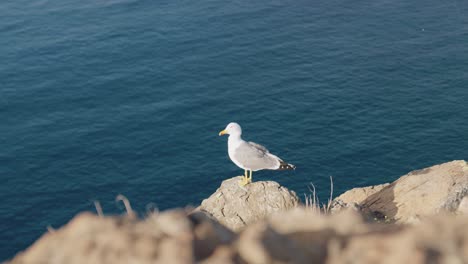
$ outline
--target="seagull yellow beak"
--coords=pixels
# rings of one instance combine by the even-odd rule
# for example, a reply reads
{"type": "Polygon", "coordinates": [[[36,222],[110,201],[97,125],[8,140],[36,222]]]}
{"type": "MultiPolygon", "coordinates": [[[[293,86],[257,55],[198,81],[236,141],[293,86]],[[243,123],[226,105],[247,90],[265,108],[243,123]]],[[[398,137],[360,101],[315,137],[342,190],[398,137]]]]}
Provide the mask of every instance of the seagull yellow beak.
{"type": "Polygon", "coordinates": [[[225,130],[223,130],[219,132],[219,136],[221,136],[229,133],[225,130]]]}

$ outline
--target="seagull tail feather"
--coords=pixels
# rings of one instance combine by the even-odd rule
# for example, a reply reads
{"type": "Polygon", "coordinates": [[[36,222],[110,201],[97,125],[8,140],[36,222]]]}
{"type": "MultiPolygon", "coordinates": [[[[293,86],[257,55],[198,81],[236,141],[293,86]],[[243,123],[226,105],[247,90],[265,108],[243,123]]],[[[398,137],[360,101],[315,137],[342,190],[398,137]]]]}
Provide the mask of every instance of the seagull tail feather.
{"type": "Polygon", "coordinates": [[[280,165],[278,169],[279,170],[295,170],[296,168],[296,166],[292,164],[289,164],[283,161],[280,161],[280,165]]]}

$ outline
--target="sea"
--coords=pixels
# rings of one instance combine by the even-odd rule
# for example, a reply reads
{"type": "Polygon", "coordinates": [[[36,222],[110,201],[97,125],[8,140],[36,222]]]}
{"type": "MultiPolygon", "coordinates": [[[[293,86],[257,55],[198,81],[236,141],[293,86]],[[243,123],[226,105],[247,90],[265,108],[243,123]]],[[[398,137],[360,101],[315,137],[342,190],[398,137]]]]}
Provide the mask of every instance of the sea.
{"type": "Polygon", "coordinates": [[[243,127],[243,138],[266,146],[272,153],[297,166],[296,171],[260,171],[253,174],[254,181],[273,180],[296,192],[302,199],[311,194],[312,183],[320,200],[326,202],[333,188],[334,197],[351,188],[390,182],[410,171],[453,160],[468,159],[468,0],[258,0],[254,1],[180,0],[7,0],[0,3],[0,261],[10,259],[18,252],[24,250],[48,230],[60,228],[81,211],[95,211],[95,202],[99,202],[106,215],[125,214],[124,206],[115,199],[120,194],[124,195],[142,218],[150,211],[198,205],[218,188],[223,180],[244,173],[228,159],[226,138],[217,135],[230,122],[237,122],[243,127]]]}

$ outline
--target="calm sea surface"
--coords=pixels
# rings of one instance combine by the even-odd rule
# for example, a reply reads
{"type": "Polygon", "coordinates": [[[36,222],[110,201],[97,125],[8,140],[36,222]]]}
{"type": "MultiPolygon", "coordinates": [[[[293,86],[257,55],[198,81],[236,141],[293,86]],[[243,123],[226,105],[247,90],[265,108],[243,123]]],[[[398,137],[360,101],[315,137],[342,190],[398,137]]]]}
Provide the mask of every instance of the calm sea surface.
{"type": "Polygon", "coordinates": [[[4,260],[24,249],[51,227],[58,228],[80,211],[94,210],[93,201],[100,201],[106,214],[122,213],[123,207],[115,202],[117,194],[125,194],[142,216],[152,205],[162,209],[198,204],[218,187],[222,180],[243,173],[228,159],[226,139],[217,135],[231,120],[243,125],[244,138],[266,145],[273,153],[298,166],[295,172],[262,171],[254,174],[254,180],[275,180],[302,195],[308,193],[307,184],[313,181],[322,200],[326,200],[330,187],[329,176],[333,176],[335,196],[352,187],[388,182],[412,170],[455,159],[468,159],[468,0],[352,0],[238,1],[60,0],[14,0],[0,3],[0,235],[0,260],[4,260]]]}

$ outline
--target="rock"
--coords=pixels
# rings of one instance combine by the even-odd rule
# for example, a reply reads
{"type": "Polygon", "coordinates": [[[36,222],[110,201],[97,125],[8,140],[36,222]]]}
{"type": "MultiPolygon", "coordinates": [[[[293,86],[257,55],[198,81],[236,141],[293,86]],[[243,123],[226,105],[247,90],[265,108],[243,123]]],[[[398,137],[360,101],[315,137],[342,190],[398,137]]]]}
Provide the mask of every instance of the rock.
{"type": "Polygon", "coordinates": [[[326,216],[302,209],[296,209],[284,213],[273,215],[267,220],[248,226],[240,235],[236,244],[240,263],[251,263],[255,264],[274,263],[357,263],[363,264],[380,263],[468,263],[468,217],[438,216],[416,226],[394,225],[377,224],[364,222],[356,212],[348,211],[326,216]]]}
{"type": "Polygon", "coordinates": [[[201,205],[198,209],[209,214],[222,224],[233,230],[237,231],[249,224],[264,218],[273,213],[287,210],[298,206],[299,200],[295,193],[281,186],[277,182],[269,181],[262,181],[254,182],[243,187],[239,187],[238,183],[241,179],[241,176],[223,181],[221,185],[213,195],[203,201],[201,205]]]}
{"type": "Polygon", "coordinates": [[[468,215],[468,196],[465,196],[461,201],[457,210],[457,212],[461,214],[465,214],[468,215]]]}
{"type": "Polygon", "coordinates": [[[82,263],[97,264],[114,263],[193,263],[201,261],[213,254],[218,247],[230,244],[234,238],[234,233],[200,213],[188,214],[182,210],[171,210],[158,215],[150,215],[143,221],[126,217],[101,217],[88,213],[83,213],[77,216],[67,225],[56,231],[47,233],[43,236],[24,252],[17,255],[9,264],[63,263],[74,264],[82,263]]]}
{"type": "Polygon", "coordinates": [[[382,184],[373,186],[358,188],[354,188],[345,192],[336,198],[336,200],[340,200],[344,203],[346,204],[350,204],[354,203],[359,204],[366,200],[369,196],[374,194],[380,191],[385,187],[386,187],[391,184],[388,183],[384,183],[386,184],[382,184]]]}
{"type": "Polygon", "coordinates": [[[411,172],[390,184],[361,188],[355,188],[339,196],[334,200],[339,200],[345,204],[356,203],[361,207],[363,211],[367,211],[375,218],[381,220],[385,219],[402,223],[411,223],[418,222],[421,217],[437,213],[443,211],[453,212],[458,211],[463,198],[468,195],[468,164],[464,161],[454,161],[411,172]]]}
{"type": "Polygon", "coordinates": [[[351,211],[345,211],[331,217],[319,214],[314,211],[303,208],[297,208],[281,214],[274,214],[266,220],[249,226],[241,233],[237,243],[240,258],[249,263],[326,263],[328,242],[332,235],[338,237],[352,230],[361,230],[364,225],[357,214],[351,211]]]}
{"type": "Polygon", "coordinates": [[[339,199],[334,199],[331,204],[330,209],[330,213],[333,214],[340,212],[344,210],[352,210],[358,212],[362,212],[362,208],[361,207],[358,203],[354,202],[346,203],[339,199]]]}
{"type": "Polygon", "coordinates": [[[206,259],[212,255],[221,254],[220,252],[224,252],[223,248],[234,240],[235,236],[233,232],[216,221],[212,219],[204,213],[200,212],[194,212],[189,215],[190,220],[194,224],[193,231],[194,236],[193,245],[193,249],[195,256],[195,260],[201,260],[206,259]]]}

